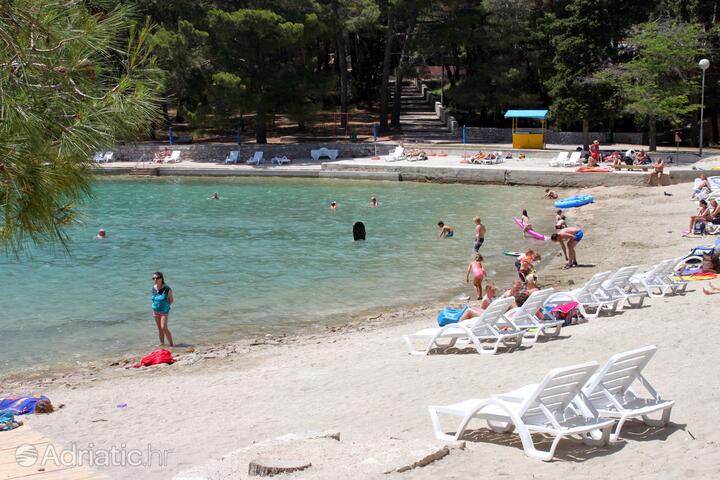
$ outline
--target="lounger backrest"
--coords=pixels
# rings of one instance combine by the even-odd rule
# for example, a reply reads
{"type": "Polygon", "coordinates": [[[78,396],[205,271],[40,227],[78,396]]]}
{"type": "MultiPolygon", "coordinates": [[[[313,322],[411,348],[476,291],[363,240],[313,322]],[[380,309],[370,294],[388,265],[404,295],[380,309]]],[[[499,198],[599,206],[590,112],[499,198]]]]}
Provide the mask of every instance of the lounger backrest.
{"type": "Polygon", "coordinates": [[[501,298],[494,300],[480,316],[476,318],[471,327],[474,333],[484,333],[499,321],[503,315],[510,307],[514,301],[514,297],[510,297],[506,298],[501,298]]]}
{"type": "Polygon", "coordinates": [[[254,162],[259,162],[261,159],[262,161],[263,153],[262,151],[256,151],[254,154],[253,158],[254,162]]]}
{"type": "Polygon", "coordinates": [[[94,155],[93,160],[96,162],[100,162],[104,160],[105,152],[101,151],[96,151],[94,155]]]}
{"type": "Polygon", "coordinates": [[[563,162],[568,158],[568,152],[562,151],[564,152],[559,152],[556,159],[556,162],[562,163],[563,162]]]}
{"type": "Polygon", "coordinates": [[[235,150],[230,152],[228,160],[233,162],[237,160],[238,159],[239,151],[235,150]]]}
{"type": "Polygon", "coordinates": [[[595,274],[581,289],[578,296],[582,302],[583,298],[581,297],[591,296],[599,289],[603,282],[607,280],[613,272],[608,271],[595,274]]]}
{"type": "Polygon", "coordinates": [[[542,307],[550,295],[554,292],[554,288],[549,288],[537,291],[532,293],[520,307],[514,312],[513,318],[519,318],[523,316],[534,316],[538,310],[542,307]]]}
{"type": "Polygon", "coordinates": [[[638,267],[636,266],[630,266],[626,267],[622,267],[610,277],[607,281],[606,288],[611,289],[617,289],[615,288],[623,289],[628,286],[631,277],[637,273],[638,267]]]}
{"type": "Polygon", "coordinates": [[[532,417],[548,419],[547,412],[556,420],[561,420],[563,413],[575,397],[580,393],[582,388],[597,370],[598,362],[590,362],[551,370],[536,388],[533,394],[529,395],[520,408],[519,414],[524,420],[532,417]]]}
{"type": "Polygon", "coordinates": [[[579,162],[581,155],[582,152],[576,151],[570,155],[568,162],[572,163],[579,162]]]}
{"type": "Polygon", "coordinates": [[[177,150],[173,150],[169,160],[171,162],[179,160],[181,153],[181,151],[177,150]]]}
{"type": "Polygon", "coordinates": [[[638,349],[613,355],[601,369],[597,374],[593,376],[583,388],[583,391],[590,400],[597,399],[607,399],[603,390],[607,390],[610,394],[616,397],[622,397],[623,395],[639,377],[642,371],[657,351],[657,347],[653,345],[649,345],[638,349]]]}
{"type": "Polygon", "coordinates": [[[113,151],[109,151],[105,153],[104,160],[107,162],[111,161],[113,159],[114,153],[113,151]]]}

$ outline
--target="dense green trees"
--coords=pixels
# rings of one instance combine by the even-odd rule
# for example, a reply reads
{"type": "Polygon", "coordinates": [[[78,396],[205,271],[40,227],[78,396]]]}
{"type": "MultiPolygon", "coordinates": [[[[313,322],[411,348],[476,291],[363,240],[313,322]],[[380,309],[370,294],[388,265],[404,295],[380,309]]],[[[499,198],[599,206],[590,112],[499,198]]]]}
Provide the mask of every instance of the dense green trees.
{"type": "MultiPolygon", "coordinates": [[[[373,107],[382,132],[399,126],[399,82],[423,65],[444,65],[447,74],[446,103],[462,124],[503,126],[502,114],[510,107],[550,107],[553,124],[563,129],[613,129],[618,123],[629,129],[636,124],[649,126],[648,117],[629,106],[630,98],[620,83],[598,81],[598,73],[632,60],[635,52],[623,47],[625,38],[656,21],[695,25],[702,36],[701,50],[707,55],[720,50],[720,39],[715,0],[658,1],[590,0],[322,0],[279,1],[255,0],[176,2],[166,8],[156,0],[137,0],[139,6],[161,27],[155,37],[162,66],[168,72],[166,85],[170,106],[197,124],[235,126],[237,115],[256,116],[256,141],[264,142],[267,116],[282,113],[302,125],[318,108],[348,112],[352,105],[373,107]]],[[[709,117],[717,128],[719,59],[712,57],[708,81],[709,117]]],[[[658,115],[655,123],[664,128],[692,120],[690,109],[678,116],[658,115]]],[[[690,79],[693,70],[686,71],[681,78],[690,79]]],[[[695,103],[694,95],[689,91],[688,103],[695,103]]]]}

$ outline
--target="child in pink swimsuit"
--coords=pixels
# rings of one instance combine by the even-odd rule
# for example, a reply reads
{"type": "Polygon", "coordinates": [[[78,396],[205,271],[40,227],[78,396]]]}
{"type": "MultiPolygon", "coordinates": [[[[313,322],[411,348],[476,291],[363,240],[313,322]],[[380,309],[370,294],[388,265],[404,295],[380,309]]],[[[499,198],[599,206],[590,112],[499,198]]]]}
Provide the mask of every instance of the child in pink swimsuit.
{"type": "Polygon", "coordinates": [[[482,299],[482,281],[485,276],[485,271],[482,263],[483,259],[482,255],[476,253],[472,262],[469,263],[466,274],[466,283],[468,283],[471,271],[473,275],[473,285],[475,289],[476,295],[478,300],[482,299]]]}

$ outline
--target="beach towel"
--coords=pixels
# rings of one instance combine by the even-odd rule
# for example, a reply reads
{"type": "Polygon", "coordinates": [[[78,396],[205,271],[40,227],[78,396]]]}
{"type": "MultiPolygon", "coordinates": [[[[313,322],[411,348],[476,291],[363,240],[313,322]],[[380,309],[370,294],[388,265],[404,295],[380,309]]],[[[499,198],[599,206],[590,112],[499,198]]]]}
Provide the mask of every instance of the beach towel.
{"type": "Polygon", "coordinates": [[[581,316],[578,308],[579,304],[573,301],[565,304],[545,307],[545,315],[554,320],[564,320],[563,326],[567,326],[573,324],[577,324],[581,316]]]}
{"type": "Polygon", "coordinates": [[[161,364],[171,364],[175,362],[171,352],[164,349],[159,350],[155,351],[146,356],[142,358],[140,362],[133,366],[132,368],[137,368],[161,364]]]}
{"type": "Polygon", "coordinates": [[[0,398],[0,414],[9,413],[16,415],[33,414],[38,401],[43,400],[50,400],[45,396],[41,395],[29,396],[11,395],[5,398],[0,398]]]}
{"type": "Polygon", "coordinates": [[[439,326],[444,326],[453,323],[457,323],[464,313],[467,311],[468,307],[466,304],[463,308],[458,309],[446,308],[440,311],[437,317],[437,321],[439,326]]]}

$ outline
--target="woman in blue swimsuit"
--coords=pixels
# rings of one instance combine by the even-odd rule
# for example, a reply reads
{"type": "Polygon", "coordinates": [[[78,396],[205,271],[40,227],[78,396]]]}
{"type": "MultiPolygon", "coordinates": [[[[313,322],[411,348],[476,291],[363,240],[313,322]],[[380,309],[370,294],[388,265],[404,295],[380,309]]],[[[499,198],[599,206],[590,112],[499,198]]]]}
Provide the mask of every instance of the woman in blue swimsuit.
{"type": "Polygon", "coordinates": [[[169,285],[165,284],[162,272],[155,272],[152,277],[154,285],[151,292],[152,308],[153,316],[157,325],[160,344],[164,346],[166,337],[170,346],[174,346],[172,335],[168,327],[168,319],[171,305],[174,301],[172,290],[169,285]]]}

